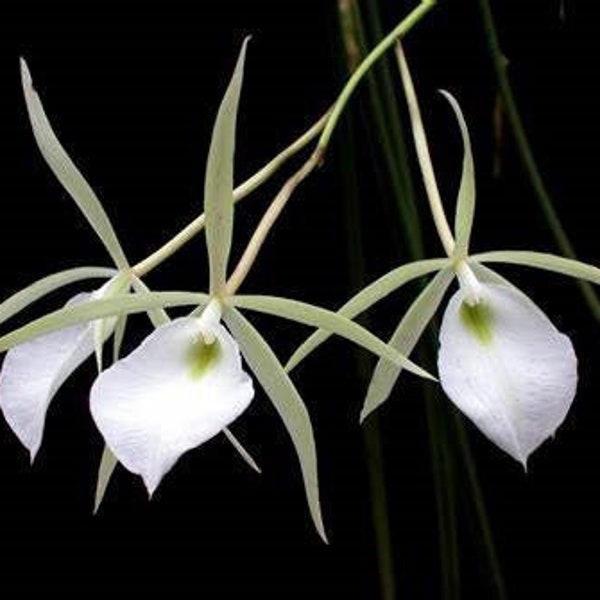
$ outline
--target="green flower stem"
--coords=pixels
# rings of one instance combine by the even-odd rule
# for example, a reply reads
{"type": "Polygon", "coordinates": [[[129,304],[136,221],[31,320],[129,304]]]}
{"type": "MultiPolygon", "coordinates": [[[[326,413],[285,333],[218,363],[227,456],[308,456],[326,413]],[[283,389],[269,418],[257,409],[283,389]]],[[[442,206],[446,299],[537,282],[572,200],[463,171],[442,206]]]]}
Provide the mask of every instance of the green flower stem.
{"type": "MultiPolygon", "coordinates": [[[[329,117],[329,113],[326,113],[301,136],[247,180],[234,189],[234,201],[237,202],[250,194],[273,175],[284,163],[314,139],[323,129],[329,117]]],[[[192,221],[177,234],[157,250],[135,265],[132,270],[137,277],[142,277],[148,273],[177,251],[200,232],[205,226],[205,217],[203,213],[192,221]]]]}
{"type": "Polygon", "coordinates": [[[330,116],[318,142],[318,147],[323,153],[328,146],[332,134],[344,110],[349,99],[362,79],[369,71],[373,65],[395,42],[409,31],[435,6],[437,0],[422,0],[420,4],[406,17],[374,48],[353,73],[340,94],[333,108],[330,116]]]}
{"type": "Polygon", "coordinates": [[[241,285],[255,261],[260,250],[269,232],[284,208],[295,189],[321,162],[321,154],[317,149],[303,165],[287,180],[266,211],[251,238],[240,260],[226,284],[224,292],[226,296],[233,295],[241,285]]]}
{"type": "Polygon", "coordinates": [[[395,52],[404,89],[410,116],[416,150],[431,211],[437,232],[446,253],[450,258],[453,254],[456,246],[453,234],[447,219],[439,191],[433,167],[417,98],[409,68],[401,46],[399,42],[395,45],[395,52]]]}
{"type": "MultiPolygon", "coordinates": [[[[537,200],[555,240],[562,253],[569,258],[576,259],[574,248],[561,222],[537,165],[532,149],[524,129],[523,123],[514,97],[507,73],[505,57],[501,50],[489,0],[478,0],[479,8],[488,43],[489,50],[496,74],[498,86],[505,111],[510,123],[520,157],[528,174],[537,200]]],[[[585,282],[577,281],[579,288],[593,316],[600,322],[600,302],[591,285],[585,282]]]]}
{"type": "MultiPolygon", "coordinates": [[[[246,196],[272,175],[288,158],[307,144],[323,129],[317,148],[306,164],[288,180],[266,213],[243,256],[228,284],[227,294],[238,288],[255,259],[264,239],[295,188],[322,160],[322,156],[328,145],[330,138],[349,99],[358,84],[371,67],[398,38],[406,34],[436,4],[436,0],[424,0],[389,34],[388,34],[358,67],[344,87],[331,111],[295,142],[256,174],[234,191],[234,200],[236,201],[246,196]]],[[[131,269],[137,277],[142,277],[169,257],[197,234],[204,227],[205,219],[203,213],[160,248],[131,269]]]]}
{"type": "MultiPolygon", "coordinates": [[[[446,596],[452,593],[457,597],[460,581],[457,557],[459,548],[456,521],[456,500],[457,488],[455,467],[459,464],[464,467],[468,478],[468,492],[482,536],[482,544],[498,599],[505,599],[504,585],[482,492],[479,485],[476,466],[463,427],[457,436],[448,431],[449,423],[446,414],[434,409],[441,398],[426,398],[432,457],[439,456],[441,461],[431,466],[436,495],[437,514],[439,526],[442,579],[446,596]],[[443,457],[455,456],[454,462],[443,457]],[[458,448],[453,442],[458,436],[458,448]],[[455,455],[458,450],[460,457],[455,455]]],[[[410,257],[414,260],[423,258],[424,252],[419,215],[416,206],[416,198],[405,145],[402,123],[393,88],[393,70],[391,61],[384,60],[377,72],[370,74],[368,80],[375,130],[374,135],[379,142],[377,149],[383,154],[382,158],[392,182],[401,182],[402,186],[396,185],[392,187],[401,221],[404,226],[404,235],[410,257]],[[382,144],[391,134],[392,144],[382,144]],[[414,215],[409,220],[407,213],[414,215]]],[[[370,28],[375,37],[380,38],[382,29],[380,24],[378,0],[366,0],[370,28]]],[[[364,46],[364,29],[357,4],[353,1],[354,15],[354,24],[358,32],[357,37],[364,46]]],[[[428,357],[434,352],[438,340],[432,335],[426,350],[428,357]]],[[[425,390],[427,396],[433,395],[433,390],[425,390]]]]}

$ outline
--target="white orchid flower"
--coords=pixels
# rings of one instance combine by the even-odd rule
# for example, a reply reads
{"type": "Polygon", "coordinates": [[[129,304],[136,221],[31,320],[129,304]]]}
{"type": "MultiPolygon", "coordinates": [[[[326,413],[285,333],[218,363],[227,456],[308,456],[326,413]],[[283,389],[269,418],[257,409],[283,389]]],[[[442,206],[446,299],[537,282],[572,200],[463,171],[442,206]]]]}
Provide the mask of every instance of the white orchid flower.
{"type": "MultiPolygon", "coordinates": [[[[29,452],[32,462],[41,444],[47,410],[57,391],[71,373],[95,351],[100,369],[102,345],[117,327],[117,318],[108,318],[100,321],[83,322],[31,339],[10,349],[4,359],[0,376],[0,406],[8,424],[29,452]]],[[[21,71],[24,96],[34,135],[40,151],[53,172],[75,201],[104,244],[116,265],[116,269],[85,267],[70,269],[44,278],[14,295],[0,305],[0,322],[4,321],[41,297],[65,285],[93,278],[110,278],[102,287],[92,293],[79,293],[65,305],[71,307],[120,294],[128,289],[127,278],[119,274],[128,272],[128,263],[110,222],[94,192],[64,150],[53,132],[38,95],[33,87],[31,77],[25,61],[21,59],[21,71]]]]}
{"type": "MultiPolygon", "coordinates": [[[[151,494],[183,453],[223,431],[238,450],[251,462],[247,454],[226,428],[249,404],[254,394],[252,381],[242,368],[242,356],[278,412],[294,444],[300,462],[309,509],[317,530],[322,538],[326,539],[320,508],[316,448],[309,414],[297,390],[267,342],[237,308],[248,309],[281,317],[338,334],[395,364],[426,378],[434,379],[427,372],[350,319],[309,304],[284,298],[265,296],[244,296],[236,293],[265,238],[272,220],[298,183],[311,171],[305,166],[288,180],[267,211],[231,277],[226,277],[233,230],[233,168],[236,118],[242,82],[246,43],[244,43],[232,78],[217,114],[207,161],[204,204],[205,224],[210,276],[210,293],[174,292],[150,292],[140,280],[124,269],[136,292],[72,305],[40,318],[0,338],[0,352],[59,331],[61,336],[72,326],[137,312],[147,312],[157,328],[136,350],[99,375],[93,386],[90,400],[92,415],[110,450],[104,454],[100,469],[97,498],[98,503],[117,460],[131,471],[141,475],[151,494]],[[200,317],[194,316],[197,309],[188,317],[170,322],[164,308],[185,305],[205,308],[200,317]]],[[[49,165],[59,143],[53,135],[44,135],[37,143],[50,154],[49,165]]],[[[102,209],[95,197],[95,213],[89,219],[100,235],[95,218],[102,209]]],[[[75,167],[69,161],[69,168],[55,168],[61,174],[75,167]]],[[[15,304],[14,296],[0,307],[0,316],[5,305],[15,304]]]]}
{"type": "Polygon", "coordinates": [[[213,300],[199,318],[191,317],[177,319],[156,329],[135,351],[100,374],[93,385],[90,398],[92,415],[108,446],[121,463],[132,472],[141,475],[151,495],[165,473],[172,467],[182,453],[201,444],[221,431],[246,409],[254,395],[252,380],[242,369],[241,357],[237,343],[220,323],[221,311],[217,300],[213,300]]]}
{"type": "MultiPolygon", "coordinates": [[[[436,226],[448,257],[425,260],[404,265],[388,273],[365,288],[340,309],[339,314],[353,318],[409,281],[437,271],[403,317],[388,343],[408,357],[440,305],[452,281],[457,279],[459,288],[450,299],[443,315],[439,338],[438,371],[442,388],[455,405],[495,444],[525,466],[529,455],[556,431],[565,418],[575,395],[577,383],[577,360],[569,338],[558,331],[541,309],[521,291],[482,263],[491,262],[520,264],[552,271],[600,284],[600,269],[580,262],[548,254],[524,251],[501,251],[469,255],[469,245],[475,206],[475,184],[473,162],[468,131],[458,103],[449,93],[443,92],[458,120],[465,150],[453,233],[444,214],[413,86],[403,54],[399,50],[398,57],[410,113],[417,152],[436,226]]],[[[380,359],[372,377],[361,416],[361,421],[388,398],[402,369],[384,359],[380,359]]],[[[285,367],[289,370],[293,368],[328,337],[327,332],[317,331],[296,350],[285,367]]]]}
{"type": "MultiPolygon", "coordinates": [[[[57,391],[74,370],[98,349],[113,331],[117,321],[116,317],[94,322],[83,322],[33,338],[22,344],[12,347],[5,356],[0,373],[0,407],[8,424],[21,442],[29,450],[32,463],[41,445],[47,410],[57,391]]],[[[91,293],[80,293],[66,303],[67,307],[108,297],[115,291],[117,280],[111,279],[98,290],[91,293]]]]}

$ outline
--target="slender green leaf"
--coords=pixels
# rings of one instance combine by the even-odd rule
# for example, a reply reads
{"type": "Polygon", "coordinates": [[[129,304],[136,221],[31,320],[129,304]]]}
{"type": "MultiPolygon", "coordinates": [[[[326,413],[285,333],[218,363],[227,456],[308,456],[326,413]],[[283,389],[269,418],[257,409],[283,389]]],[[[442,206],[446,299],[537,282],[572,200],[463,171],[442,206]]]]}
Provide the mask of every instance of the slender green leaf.
{"type": "Polygon", "coordinates": [[[98,471],[94,505],[94,514],[98,511],[103,499],[111,477],[119,461],[105,444],[103,451],[98,471]]]}
{"type": "MultiPolygon", "coordinates": [[[[439,272],[417,297],[398,325],[388,344],[408,358],[437,310],[454,276],[453,272],[449,267],[439,272]]],[[[367,394],[360,418],[361,422],[373,411],[387,400],[403,368],[381,358],[377,364],[368,388],[367,394]]]]}
{"type": "Polygon", "coordinates": [[[274,315],[307,325],[321,328],[345,338],[369,350],[378,356],[383,357],[422,377],[435,380],[435,377],[386,344],[366,329],[349,319],[337,313],[302,302],[278,297],[260,296],[240,296],[232,296],[231,301],[235,306],[274,315]]]}
{"type": "Polygon", "coordinates": [[[250,467],[255,471],[260,474],[261,470],[257,463],[248,451],[244,447],[234,435],[227,426],[223,431],[226,437],[250,467]]]}
{"type": "Polygon", "coordinates": [[[454,230],[456,243],[455,254],[462,257],[468,254],[469,245],[474,216],[476,191],[475,186],[474,166],[470,138],[467,126],[459,104],[451,94],[444,90],[439,90],[449,103],[455,115],[460,129],[464,150],[462,171],[457,201],[454,230]]]}
{"type": "Polygon", "coordinates": [[[35,139],[42,155],[57,178],[76,203],[106,248],[119,270],[128,270],[128,262],[118,240],[111,223],[103,208],[101,203],[87,182],[69,157],[57,138],[48,120],[39,97],[33,86],[30,73],[25,61],[21,58],[21,70],[22,82],[26,104],[35,139]]]}
{"type": "Polygon", "coordinates": [[[181,292],[174,292],[155,292],[144,294],[129,294],[102,300],[95,300],[81,304],[66,307],[48,314],[26,325],[0,337],[0,352],[37,336],[82,322],[110,316],[147,311],[154,308],[193,305],[208,302],[209,296],[203,293],[181,292]]]}
{"type": "Polygon", "coordinates": [[[117,270],[101,267],[78,267],[56,273],[39,280],[30,285],[11,296],[0,304],[0,323],[1,323],[13,316],[37,300],[61,287],[86,279],[105,278],[110,278],[117,274],[117,270]]]}
{"type": "Polygon", "coordinates": [[[225,285],[227,265],[231,246],[233,227],[233,174],[235,143],[235,131],[239,100],[242,85],[244,64],[247,45],[249,38],[245,38],[234,72],[219,109],[214,126],[207,162],[204,195],[204,208],[206,220],[206,240],[209,258],[211,294],[219,291],[225,285]]]}
{"type": "Polygon", "coordinates": [[[260,334],[241,313],[232,307],[226,307],[223,317],[237,342],[246,361],[270,399],[281,418],[292,440],[299,459],[310,513],[316,528],[322,539],[327,542],[320,508],[317,459],[313,430],[308,412],[297,390],[270,347],[260,334]]]}
{"type": "Polygon", "coordinates": [[[521,265],[551,271],[583,280],[596,284],[600,284],[600,269],[591,265],[575,260],[547,253],[528,251],[494,251],[475,254],[470,259],[483,263],[490,262],[521,265]]]}
{"type": "MultiPolygon", "coordinates": [[[[409,263],[391,271],[367,286],[341,307],[337,314],[352,319],[405,284],[412,280],[445,267],[449,264],[449,259],[431,259],[409,263]]],[[[290,371],[332,335],[331,332],[320,329],[314,333],[303,342],[293,354],[286,365],[286,370],[290,371]]]]}

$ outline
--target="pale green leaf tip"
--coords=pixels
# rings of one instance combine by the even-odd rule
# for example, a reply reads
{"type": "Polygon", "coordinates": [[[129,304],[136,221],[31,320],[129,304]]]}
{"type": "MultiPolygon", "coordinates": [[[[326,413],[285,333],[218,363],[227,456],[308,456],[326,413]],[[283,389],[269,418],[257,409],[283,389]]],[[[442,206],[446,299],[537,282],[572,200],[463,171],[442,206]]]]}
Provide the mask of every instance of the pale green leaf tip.
{"type": "Polygon", "coordinates": [[[23,57],[19,58],[20,63],[20,67],[22,84],[24,88],[32,87],[32,79],[27,63],[23,57]]]}
{"type": "Polygon", "coordinates": [[[97,492],[95,496],[94,503],[93,512],[91,513],[95,516],[98,512],[102,502],[102,496],[97,492]]]}
{"type": "Polygon", "coordinates": [[[324,526],[322,522],[317,524],[316,528],[319,535],[323,542],[327,545],[331,544],[330,543],[326,533],[324,529],[324,526]]]}
{"type": "Polygon", "coordinates": [[[371,410],[366,408],[364,406],[360,413],[359,418],[359,425],[363,425],[367,417],[371,414],[371,410]]]}

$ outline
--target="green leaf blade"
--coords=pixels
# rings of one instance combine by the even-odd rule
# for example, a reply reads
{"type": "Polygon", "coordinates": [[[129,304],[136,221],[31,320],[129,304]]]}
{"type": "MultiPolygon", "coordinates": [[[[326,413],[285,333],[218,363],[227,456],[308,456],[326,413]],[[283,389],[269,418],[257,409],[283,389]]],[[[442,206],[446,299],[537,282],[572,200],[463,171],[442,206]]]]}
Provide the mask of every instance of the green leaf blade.
{"type": "Polygon", "coordinates": [[[223,317],[237,342],[246,361],[270,399],[281,418],[293,442],[300,463],[309,510],[318,533],[323,540],[327,542],[320,505],[316,448],[310,416],[297,390],[268,344],[260,334],[239,311],[232,307],[226,307],[223,317]]]}
{"type": "MultiPolygon", "coordinates": [[[[436,274],[436,275],[415,300],[400,322],[389,342],[391,346],[406,356],[410,355],[438,308],[454,276],[452,269],[445,269],[436,274]]],[[[381,358],[377,364],[370,381],[364,405],[360,417],[361,423],[372,412],[387,400],[403,368],[381,358]]]]}
{"type": "Polygon", "coordinates": [[[241,91],[246,50],[249,37],[243,43],[234,72],[217,114],[208,155],[205,180],[204,201],[206,240],[209,258],[210,278],[210,294],[218,293],[225,286],[227,265],[232,241],[234,208],[233,185],[233,175],[235,144],[235,133],[239,100],[241,91]]]}
{"type": "MultiPolygon", "coordinates": [[[[407,264],[391,271],[375,281],[362,290],[341,307],[338,313],[348,319],[352,319],[407,283],[414,279],[446,267],[449,263],[449,259],[430,259],[407,264]]],[[[330,332],[320,329],[307,338],[296,350],[286,364],[286,370],[291,371],[296,366],[332,335],[330,332]]]]}
{"type": "Polygon", "coordinates": [[[106,248],[119,270],[128,270],[128,263],[111,223],[95,193],[77,168],[64,149],[55,134],[45,113],[42,103],[33,85],[31,76],[25,60],[21,58],[21,76],[25,100],[34,136],[39,149],[46,162],[61,184],[73,199],[88,221],[106,248]]]}

